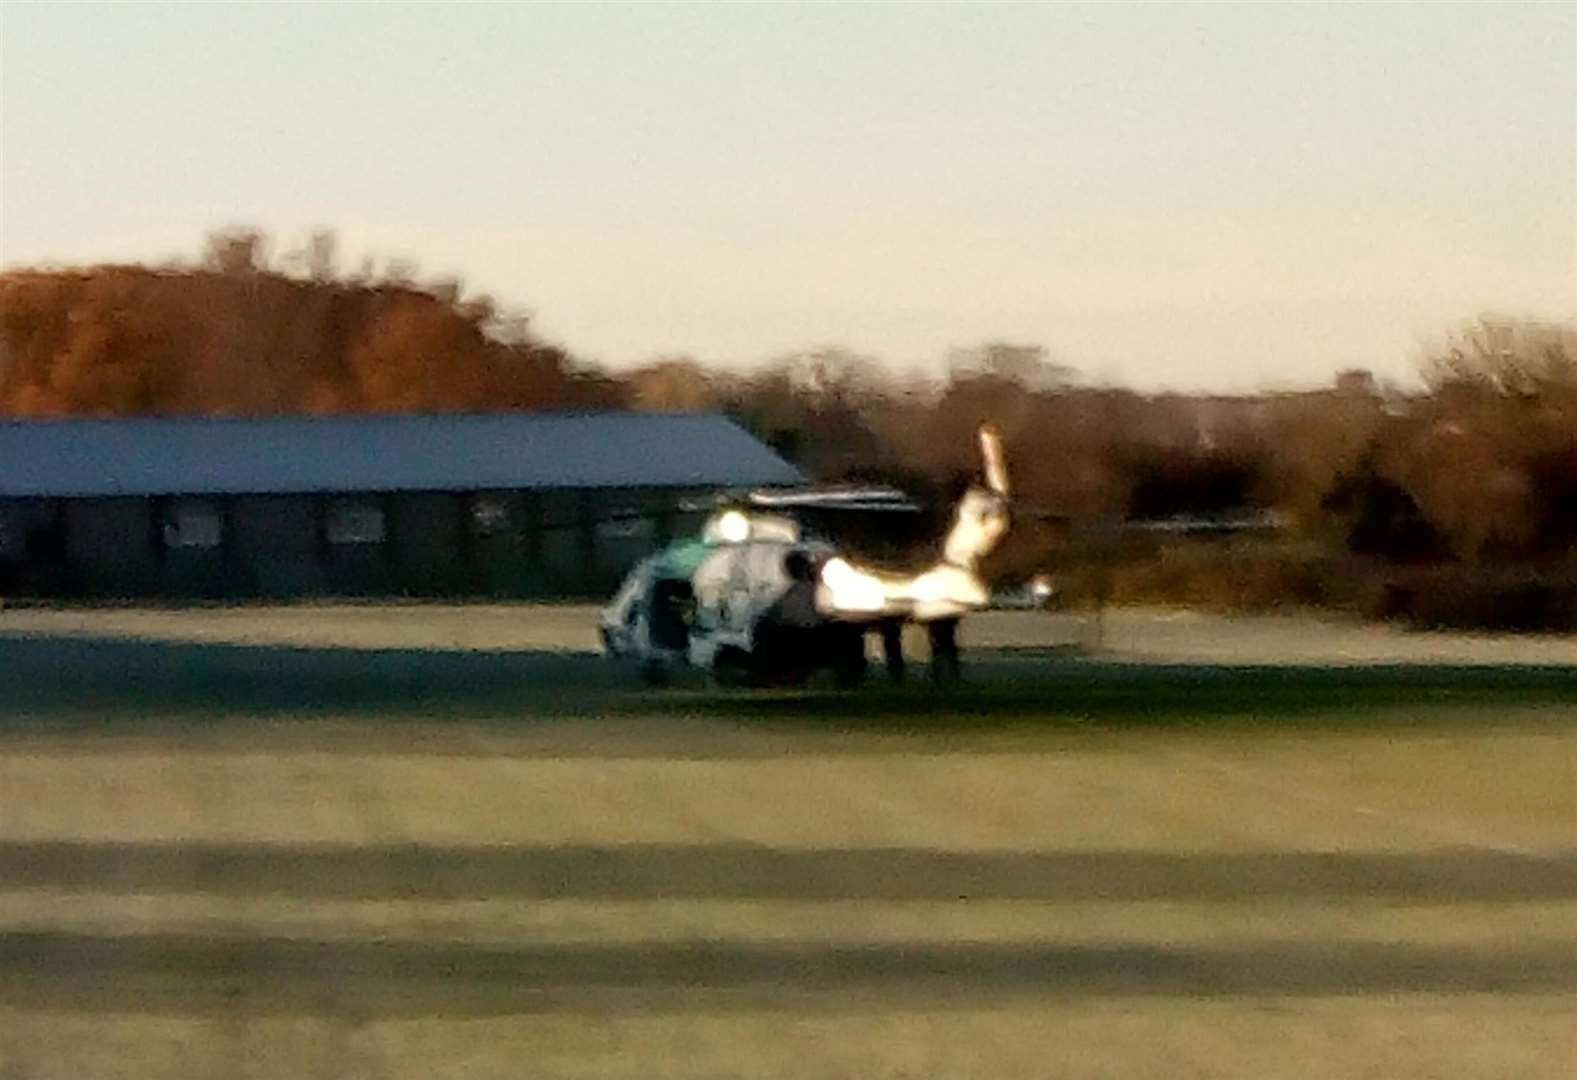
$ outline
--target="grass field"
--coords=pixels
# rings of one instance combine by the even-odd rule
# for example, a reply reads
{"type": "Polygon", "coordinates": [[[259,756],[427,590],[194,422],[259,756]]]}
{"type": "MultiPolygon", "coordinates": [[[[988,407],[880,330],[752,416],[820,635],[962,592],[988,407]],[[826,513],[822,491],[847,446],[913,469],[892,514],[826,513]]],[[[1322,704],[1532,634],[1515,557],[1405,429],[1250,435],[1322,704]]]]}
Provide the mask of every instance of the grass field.
{"type": "Polygon", "coordinates": [[[1405,638],[1363,628],[1117,613],[1095,658],[1070,651],[1080,626],[1013,615],[975,625],[968,687],[720,694],[693,684],[653,697],[585,653],[592,629],[585,609],[385,607],[166,612],[0,611],[0,1077],[639,1077],[1570,1076],[1577,1053],[1577,667],[1562,639],[1405,638]]]}

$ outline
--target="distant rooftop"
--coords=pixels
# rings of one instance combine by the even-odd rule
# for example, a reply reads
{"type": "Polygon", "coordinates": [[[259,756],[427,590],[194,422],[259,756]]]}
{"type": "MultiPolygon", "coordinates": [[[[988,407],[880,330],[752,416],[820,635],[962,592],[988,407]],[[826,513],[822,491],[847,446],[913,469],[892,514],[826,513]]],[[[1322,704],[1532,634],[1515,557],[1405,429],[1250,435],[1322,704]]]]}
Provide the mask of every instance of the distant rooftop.
{"type": "Polygon", "coordinates": [[[718,415],[623,413],[507,414],[0,421],[0,497],[90,497],[195,494],[271,494],[569,488],[771,486],[803,483],[801,473],[729,419],[718,415]]]}

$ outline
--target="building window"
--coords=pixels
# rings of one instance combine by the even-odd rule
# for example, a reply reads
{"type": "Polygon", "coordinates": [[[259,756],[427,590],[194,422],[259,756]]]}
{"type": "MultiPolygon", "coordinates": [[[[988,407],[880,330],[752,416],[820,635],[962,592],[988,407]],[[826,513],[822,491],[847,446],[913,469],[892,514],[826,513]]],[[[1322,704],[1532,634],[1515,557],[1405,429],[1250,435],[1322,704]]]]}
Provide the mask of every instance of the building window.
{"type": "Polygon", "coordinates": [[[655,537],[655,524],[652,518],[633,508],[614,508],[609,512],[608,517],[597,522],[595,529],[598,538],[609,540],[636,540],[649,542],[655,537]]]}
{"type": "Polygon", "coordinates": [[[512,507],[509,499],[503,496],[487,495],[478,495],[471,502],[471,523],[473,534],[482,537],[501,535],[512,531],[513,521],[512,507]]]}
{"type": "Polygon", "coordinates": [[[338,499],[331,502],[327,510],[325,525],[326,538],[330,544],[339,545],[374,544],[384,542],[386,534],[384,513],[381,505],[373,499],[338,499]]]}
{"type": "Polygon", "coordinates": [[[224,518],[221,508],[213,502],[198,500],[178,500],[167,508],[163,525],[164,546],[169,549],[216,549],[222,545],[224,518]]]}

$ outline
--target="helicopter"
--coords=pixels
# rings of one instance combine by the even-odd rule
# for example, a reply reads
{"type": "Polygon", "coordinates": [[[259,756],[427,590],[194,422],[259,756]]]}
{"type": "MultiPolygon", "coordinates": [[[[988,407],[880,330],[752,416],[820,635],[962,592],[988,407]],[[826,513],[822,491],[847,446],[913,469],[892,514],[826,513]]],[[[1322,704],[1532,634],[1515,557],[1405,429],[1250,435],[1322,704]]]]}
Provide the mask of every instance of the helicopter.
{"type": "Polygon", "coordinates": [[[997,547],[1010,528],[1010,488],[1000,435],[990,424],[978,429],[983,484],[970,485],[956,505],[936,559],[914,574],[886,571],[868,565],[846,548],[803,527],[799,518],[814,510],[872,510],[901,513],[919,510],[901,492],[887,488],[755,493],[716,508],[695,537],[679,540],[636,565],[599,616],[599,631],[605,656],[635,665],[648,685],[664,685],[681,667],[707,671],[719,685],[800,685],[820,671],[830,671],[839,687],[859,686],[867,676],[866,636],[879,633],[890,679],[904,679],[903,625],[924,625],[931,643],[931,677],[941,683],[957,682],[960,670],[957,627],[963,615],[992,606],[992,594],[978,572],[979,561],[997,547]]]}

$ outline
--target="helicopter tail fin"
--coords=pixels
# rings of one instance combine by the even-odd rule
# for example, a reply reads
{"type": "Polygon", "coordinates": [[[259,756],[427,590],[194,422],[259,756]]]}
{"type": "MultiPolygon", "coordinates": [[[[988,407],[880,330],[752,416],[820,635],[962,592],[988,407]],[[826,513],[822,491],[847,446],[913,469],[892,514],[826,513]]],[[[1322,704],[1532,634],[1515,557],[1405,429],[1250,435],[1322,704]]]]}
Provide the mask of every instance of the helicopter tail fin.
{"type": "Polygon", "coordinates": [[[988,490],[999,498],[1005,500],[1011,497],[1007,467],[1000,434],[994,425],[987,423],[980,427],[978,435],[983,464],[983,474],[988,490]]]}
{"type": "Polygon", "coordinates": [[[972,570],[979,560],[996,547],[1008,529],[1010,490],[1006,462],[999,434],[994,426],[987,424],[980,428],[979,437],[986,488],[971,486],[957,505],[953,525],[944,541],[944,563],[972,570]]]}

